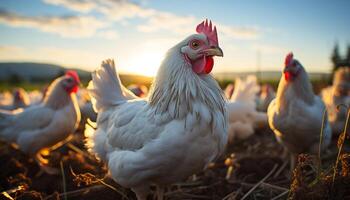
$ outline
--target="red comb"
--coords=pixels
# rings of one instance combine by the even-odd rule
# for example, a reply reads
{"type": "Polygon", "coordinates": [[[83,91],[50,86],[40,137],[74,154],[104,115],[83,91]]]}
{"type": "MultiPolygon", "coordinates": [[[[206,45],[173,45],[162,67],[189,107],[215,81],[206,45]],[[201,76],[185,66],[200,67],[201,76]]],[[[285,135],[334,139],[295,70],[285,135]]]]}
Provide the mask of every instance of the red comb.
{"type": "Polygon", "coordinates": [[[72,70],[67,70],[65,75],[71,77],[78,83],[80,83],[80,80],[78,75],[76,71],[72,70]]]}
{"type": "Polygon", "coordinates": [[[288,54],[287,55],[285,59],[285,66],[286,66],[290,65],[293,59],[293,53],[291,52],[288,54]]]}
{"type": "Polygon", "coordinates": [[[213,29],[212,28],[212,23],[210,20],[208,25],[208,21],[206,18],[206,20],[199,24],[196,28],[197,33],[202,33],[206,35],[209,41],[209,44],[212,46],[218,46],[218,39],[216,27],[215,25],[213,29]]]}

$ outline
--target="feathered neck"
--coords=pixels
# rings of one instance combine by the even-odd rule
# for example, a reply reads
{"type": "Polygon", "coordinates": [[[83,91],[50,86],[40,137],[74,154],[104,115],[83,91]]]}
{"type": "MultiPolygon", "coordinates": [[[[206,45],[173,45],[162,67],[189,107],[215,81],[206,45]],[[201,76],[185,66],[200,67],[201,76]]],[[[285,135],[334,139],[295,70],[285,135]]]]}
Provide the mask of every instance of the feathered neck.
{"type": "Polygon", "coordinates": [[[281,78],[277,91],[276,100],[279,108],[289,103],[291,99],[297,98],[302,100],[306,103],[310,105],[313,104],[314,100],[314,94],[311,83],[310,84],[309,78],[304,68],[301,67],[298,74],[293,81],[287,82],[283,75],[281,78]]]}
{"type": "Polygon", "coordinates": [[[56,110],[61,108],[65,106],[72,101],[72,98],[70,98],[76,95],[74,94],[68,94],[64,89],[60,83],[62,79],[63,78],[57,78],[48,88],[45,97],[43,100],[43,104],[56,110]]]}
{"type": "Polygon", "coordinates": [[[186,116],[189,112],[197,115],[201,115],[195,107],[201,103],[208,107],[209,112],[220,112],[226,120],[226,104],[223,92],[215,80],[211,75],[198,75],[193,72],[189,63],[185,59],[180,50],[182,44],[180,43],[168,51],[159,69],[150,91],[148,99],[154,114],[168,113],[171,118],[176,119],[181,119],[186,116]]]}

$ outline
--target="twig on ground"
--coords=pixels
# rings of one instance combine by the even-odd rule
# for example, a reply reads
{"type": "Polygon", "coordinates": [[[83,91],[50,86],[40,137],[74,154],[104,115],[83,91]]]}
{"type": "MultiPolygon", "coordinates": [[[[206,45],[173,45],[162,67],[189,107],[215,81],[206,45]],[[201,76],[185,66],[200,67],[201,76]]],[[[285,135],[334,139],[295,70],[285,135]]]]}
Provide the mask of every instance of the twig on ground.
{"type": "MultiPolygon", "coordinates": [[[[66,196],[69,197],[73,197],[77,195],[80,195],[82,193],[88,192],[92,190],[98,190],[104,188],[106,188],[102,185],[96,185],[92,186],[76,190],[58,194],[58,197],[62,197],[66,196]]],[[[44,198],[44,200],[47,200],[52,198],[57,195],[55,194],[51,195],[50,195],[44,198]]]]}
{"type": "Polygon", "coordinates": [[[288,160],[286,160],[276,172],[273,177],[273,178],[277,178],[283,170],[284,170],[288,163],[288,160]]]}
{"type": "Polygon", "coordinates": [[[278,195],[272,199],[270,200],[276,200],[284,196],[289,193],[289,190],[288,190],[286,191],[285,191],[278,195]]]}
{"type": "MultiPolygon", "coordinates": [[[[61,160],[60,165],[62,177],[63,189],[63,193],[66,194],[67,190],[66,192],[66,179],[64,171],[63,163],[61,160]]],[[[67,200],[67,196],[65,195],[64,195],[64,199],[67,200]]]]}
{"type": "MultiPolygon", "coordinates": [[[[289,189],[275,185],[270,184],[268,183],[262,182],[261,185],[262,188],[266,188],[278,190],[283,191],[288,191],[289,189]]],[[[242,182],[244,183],[241,183],[241,185],[250,187],[254,186],[254,184],[246,183],[242,182]]]]}
{"type": "Polygon", "coordinates": [[[236,199],[237,195],[239,195],[242,190],[242,188],[240,188],[236,191],[234,191],[225,196],[222,200],[235,199],[236,199]]]}
{"type": "Polygon", "coordinates": [[[90,159],[91,160],[95,159],[93,157],[93,156],[83,151],[82,150],[71,143],[69,143],[71,142],[67,143],[67,147],[68,147],[77,153],[78,153],[84,156],[85,157],[90,159]]]}
{"type": "Polygon", "coordinates": [[[240,199],[243,200],[245,199],[258,187],[273,174],[277,168],[277,166],[279,165],[275,164],[272,170],[261,180],[252,188],[240,199]]]}

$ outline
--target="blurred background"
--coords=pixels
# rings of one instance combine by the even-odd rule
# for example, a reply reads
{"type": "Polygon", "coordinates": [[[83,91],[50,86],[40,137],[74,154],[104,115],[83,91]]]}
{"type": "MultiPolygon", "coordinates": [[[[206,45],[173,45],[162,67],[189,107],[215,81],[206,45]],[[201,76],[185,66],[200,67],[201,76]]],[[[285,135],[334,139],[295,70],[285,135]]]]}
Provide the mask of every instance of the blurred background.
{"type": "Polygon", "coordinates": [[[187,35],[195,32],[196,25],[206,18],[211,19],[218,27],[220,44],[226,57],[216,59],[213,73],[223,87],[238,76],[245,76],[249,74],[256,74],[260,82],[269,82],[275,86],[280,77],[284,58],[288,52],[293,51],[295,55],[302,63],[309,73],[313,82],[331,83],[331,74],[336,67],[349,66],[350,58],[350,30],[348,14],[350,2],[346,0],[328,1],[305,1],[301,0],[291,1],[270,0],[266,1],[255,0],[249,1],[225,1],[143,0],[138,1],[118,0],[0,0],[0,91],[7,90],[13,87],[22,87],[28,90],[37,89],[64,73],[65,68],[78,69],[85,83],[89,80],[90,72],[96,68],[104,58],[115,58],[118,68],[126,85],[137,82],[148,86],[167,50],[187,35]]]}

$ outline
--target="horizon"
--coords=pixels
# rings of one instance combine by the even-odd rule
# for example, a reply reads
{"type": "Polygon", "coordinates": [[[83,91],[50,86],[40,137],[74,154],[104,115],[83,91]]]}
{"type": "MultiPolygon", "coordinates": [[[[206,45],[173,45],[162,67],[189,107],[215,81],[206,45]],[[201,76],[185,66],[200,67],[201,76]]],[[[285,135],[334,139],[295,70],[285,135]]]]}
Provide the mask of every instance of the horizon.
{"type": "Polygon", "coordinates": [[[208,1],[200,2],[170,1],[164,2],[159,0],[121,1],[108,0],[104,1],[84,0],[33,0],[27,1],[13,0],[3,2],[0,8],[0,62],[36,62],[53,64],[71,68],[76,68],[91,71],[98,67],[103,59],[112,58],[116,60],[116,64],[121,73],[154,76],[162,59],[167,50],[188,35],[195,33],[195,26],[206,18],[211,19],[218,29],[219,43],[224,52],[224,58],[215,58],[213,73],[256,72],[260,67],[260,71],[280,71],[283,66],[284,56],[292,50],[297,58],[309,72],[317,73],[322,72],[327,73],[331,71],[332,65],[330,58],[335,44],[339,43],[341,55],[345,55],[346,45],[350,44],[350,27],[347,20],[347,10],[350,6],[350,1],[342,0],[334,2],[323,1],[313,2],[298,0],[291,3],[270,0],[262,2],[256,0],[247,2],[239,1],[223,1],[219,3],[208,1]],[[211,12],[218,9],[222,12],[211,12]]]}
{"type": "MultiPolygon", "coordinates": [[[[78,70],[82,70],[89,73],[93,71],[95,69],[89,70],[91,69],[77,68],[72,67],[68,66],[65,66],[53,63],[39,62],[25,62],[27,61],[19,62],[2,62],[1,60],[0,64],[5,64],[9,63],[14,64],[39,64],[50,65],[60,67],[67,69],[78,70]]],[[[237,73],[238,75],[242,74],[259,73],[279,73],[279,72],[283,73],[279,70],[275,70],[271,69],[273,70],[263,70],[259,71],[253,70],[249,70],[243,71],[245,70],[239,71],[225,71],[213,72],[213,75],[223,75],[226,73],[232,74],[237,73]]],[[[135,72],[132,73],[125,71],[120,72],[118,71],[119,74],[124,75],[131,75],[142,76],[150,78],[152,78],[156,75],[149,75],[135,72]]],[[[328,75],[333,73],[330,71],[306,71],[310,74],[326,74],[328,75]]]]}

